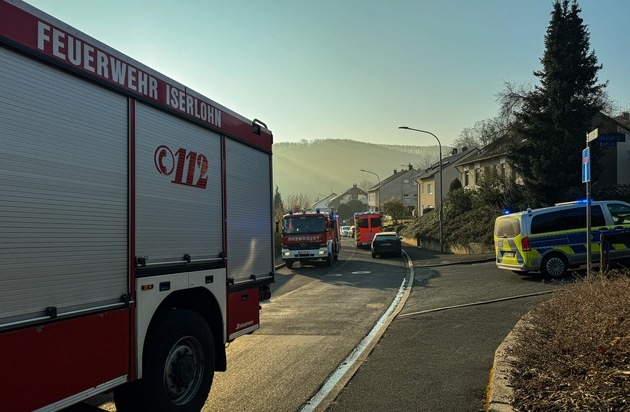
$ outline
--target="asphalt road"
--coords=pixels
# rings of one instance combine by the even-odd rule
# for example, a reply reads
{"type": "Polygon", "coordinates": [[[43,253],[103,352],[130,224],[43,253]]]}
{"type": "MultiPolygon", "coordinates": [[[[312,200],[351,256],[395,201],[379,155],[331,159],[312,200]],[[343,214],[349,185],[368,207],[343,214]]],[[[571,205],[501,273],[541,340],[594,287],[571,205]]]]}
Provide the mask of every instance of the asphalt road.
{"type": "MultiPolygon", "coordinates": [[[[484,395],[495,350],[522,315],[549,295],[522,297],[518,296],[558,289],[561,285],[548,283],[537,277],[525,277],[496,269],[492,263],[441,266],[445,262],[461,259],[453,255],[439,255],[422,249],[407,247],[415,268],[413,288],[403,309],[393,321],[345,387],[340,387],[316,410],[342,411],[479,411],[484,409],[484,395]]],[[[277,281],[273,286],[271,301],[262,305],[261,330],[238,339],[228,347],[228,372],[216,373],[212,391],[203,411],[298,411],[317,393],[324,383],[367,334],[392,302],[408,272],[401,258],[372,259],[369,250],[358,250],[345,238],[340,259],[331,267],[320,265],[297,265],[291,270],[284,268],[277,271],[277,281]]],[[[110,398],[103,396],[100,409],[115,410],[110,398]]]]}
{"type": "MultiPolygon", "coordinates": [[[[272,299],[261,304],[261,328],[252,334],[240,337],[227,347],[228,371],[216,373],[210,395],[202,411],[297,411],[317,392],[327,378],[352,351],[384,313],[398,292],[407,272],[402,258],[375,260],[371,258],[369,250],[358,250],[350,240],[344,238],[340,259],[329,268],[322,263],[301,265],[297,264],[292,269],[282,268],[277,271],[276,282],[272,286],[272,299]]],[[[102,395],[85,404],[72,408],[72,412],[116,411],[110,395],[102,395]]]]}
{"type": "Polygon", "coordinates": [[[285,268],[278,271],[270,302],[263,304],[261,315],[261,329],[250,335],[238,339],[228,347],[228,372],[215,375],[215,381],[204,411],[226,410],[233,411],[296,411],[316,393],[327,378],[359,343],[385,311],[399,290],[406,273],[402,258],[372,261],[369,251],[355,249],[345,238],[340,259],[329,268],[322,264],[295,266],[290,270],[285,268]]]}

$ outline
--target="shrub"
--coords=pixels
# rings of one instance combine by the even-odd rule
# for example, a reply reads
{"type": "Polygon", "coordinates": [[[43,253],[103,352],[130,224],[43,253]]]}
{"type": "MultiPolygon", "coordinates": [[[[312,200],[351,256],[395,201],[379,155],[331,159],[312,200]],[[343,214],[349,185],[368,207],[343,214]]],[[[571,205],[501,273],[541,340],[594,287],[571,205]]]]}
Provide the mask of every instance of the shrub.
{"type": "Polygon", "coordinates": [[[509,383],[514,387],[514,404],[520,410],[571,411],[614,411],[629,410],[630,388],[629,382],[630,362],[630,271],[614,273],[608,278],[601,275],[585,279],[555,294],[551,299],[536,307],[528,316],[528,327],[516,331],[516,340],[508,350],[514,358],[512,365],[514,369],[509,383]]]}

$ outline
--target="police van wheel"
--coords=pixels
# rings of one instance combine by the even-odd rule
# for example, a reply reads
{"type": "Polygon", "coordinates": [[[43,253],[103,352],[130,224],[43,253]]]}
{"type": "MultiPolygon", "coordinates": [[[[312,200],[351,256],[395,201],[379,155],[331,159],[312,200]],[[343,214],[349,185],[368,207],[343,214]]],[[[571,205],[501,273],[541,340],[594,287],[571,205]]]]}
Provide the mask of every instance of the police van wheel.
{"type": "Polygon", "coordinates": [[[568,263],[565,257],[559,254],[552,254],[546,257],[545,257],[541,265],[541,272],[546,276],[553,278],[560,278],[566,275],[568,268],[568,263]]]}

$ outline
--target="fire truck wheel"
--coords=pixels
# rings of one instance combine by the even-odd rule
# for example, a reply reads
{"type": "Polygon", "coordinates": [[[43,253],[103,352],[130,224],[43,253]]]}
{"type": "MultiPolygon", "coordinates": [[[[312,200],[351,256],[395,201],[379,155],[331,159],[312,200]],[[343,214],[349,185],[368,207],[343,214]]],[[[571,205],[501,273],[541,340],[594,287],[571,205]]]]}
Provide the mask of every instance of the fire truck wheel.
{"type": "Polygon", "coordinates": [[[333,264],[333,256],[330,252],[326,260],[326,266],[332,266],[333,264]]]}
{"type": "Polygon", "coordinates": [[[208,396],[212,384],[214,372],[214,343],[211,330],[206,322],[198,313],[187,310],[168,310],[159,313],[150,326],[145,344],[143,359],[143,379],[139,380],[130,406],[143,405],[140,409],[136,408],[131,410],[150,411],[160,411],[195,412],[201,410],[208,396]]]}

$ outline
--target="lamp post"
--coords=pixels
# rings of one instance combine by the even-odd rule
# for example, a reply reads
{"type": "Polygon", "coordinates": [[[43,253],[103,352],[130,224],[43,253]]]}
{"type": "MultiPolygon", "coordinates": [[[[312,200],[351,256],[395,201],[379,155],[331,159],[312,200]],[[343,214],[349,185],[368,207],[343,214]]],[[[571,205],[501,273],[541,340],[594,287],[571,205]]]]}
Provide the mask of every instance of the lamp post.
{"type": "Polygon", "coordinates": [[[444,253],[443,240],[443,202],[442,195],[443,191],[442,166],[442,146],[440,141],[436,135],[431,132],[423,130],[413,128],[405,126],[400,126],[399,129],[409,130],[429,134],[433,136],[437,140],[439,147],[439,186],[440,184],[439,197],[440,202],[439,211],[439,229],[440,251],[444,253]]]}
{"type": "MultiPolygon", "coordinates": [[[[374,172],[368,170],[362,169],[360,169],[360,171],[370,173],[376,176],[378,180],[378,185],[380,185],[380,177],[374,172]]],[[[376,193],[378,202],[376,202],[377,209],[380,209],[380,198],[379,194],[380,188],[379,186],[376,193]]]]}

